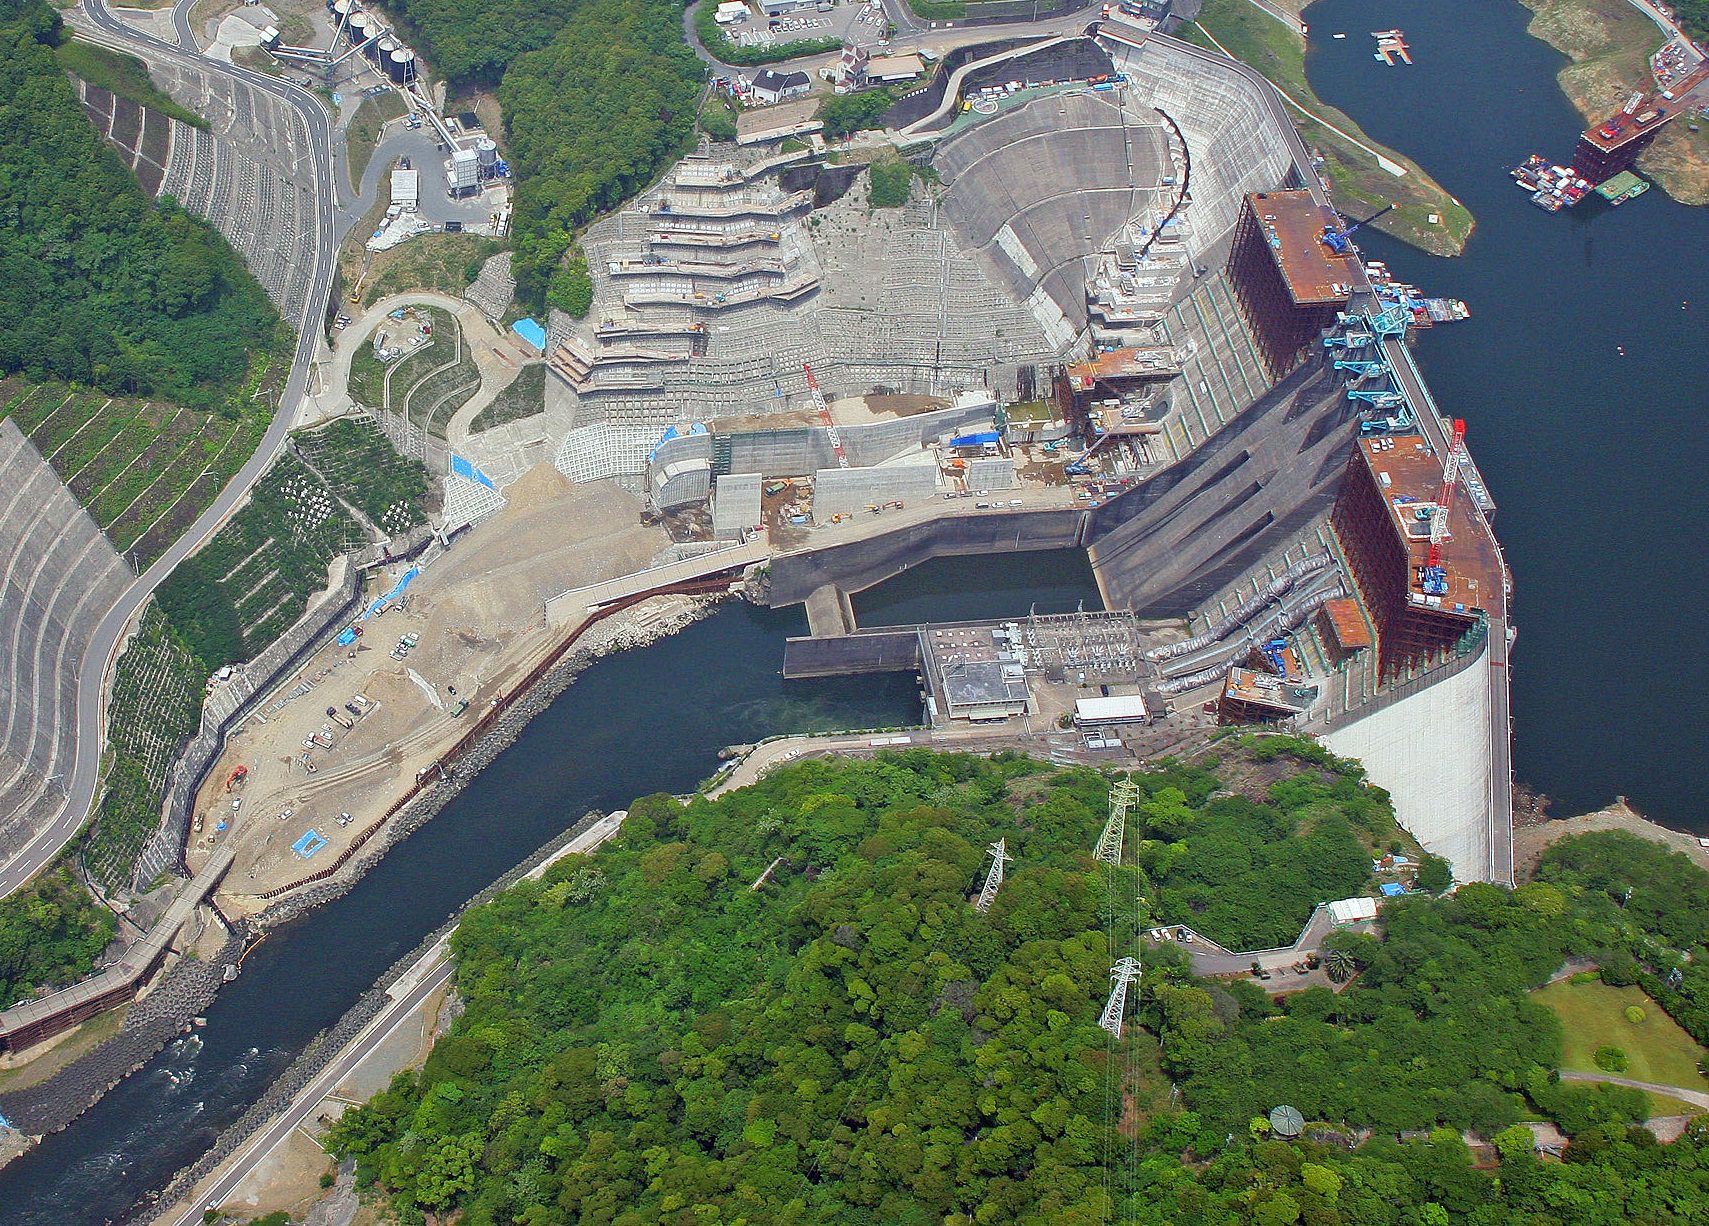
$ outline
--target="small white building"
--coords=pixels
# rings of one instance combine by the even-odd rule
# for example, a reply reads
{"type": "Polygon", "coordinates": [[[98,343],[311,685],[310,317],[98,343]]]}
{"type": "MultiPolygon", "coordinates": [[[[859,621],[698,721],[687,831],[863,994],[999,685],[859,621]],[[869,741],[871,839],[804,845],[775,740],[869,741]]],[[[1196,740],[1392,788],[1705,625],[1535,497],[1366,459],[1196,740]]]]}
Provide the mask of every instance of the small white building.
{"type": "Polygon", "coordinates": [[[1376,918],[1378,910],[1378,900],[1370,896],[1332,901],[1328,905],[1331,921],[1338,926],[1371,921],[1376,918]]]}
{"type": "Polygon", "coordinates": [[[715,19],[718,24],[724,25],[735,24],[745,20],[751,15],[751,11],[746,3],[741,0],[725,0],[719,4],[715,13],[715,19]]]}
{"type": "Polygon", "coordinates": [[[919,55],[906,55],[873,57],[866,66],[866,78],[869,82],[882,83],[898,83],[916,80],[923,75],[924,67],[919,55]]]}
{"type": "Polygon", "coordinates": [[[1074,723],[1077,728],[1101,728],[1146,723],[1148,719],[1147,705],[1141,694],[1078,699],[1075,705],[1074,723]]]}
{"type": "Polygon", "coordinates": [[[752,93],[755,101],[763,105],[771,105],[806,96],[811,90],[811,79],[803,72],[779,73],[770,69],[763,69],[754,78],[752,93]]]}
{"type": "Polygon", "coordinates": [[[391,203],[406,212],[415,212],[419,205],[419,172],[412,169],[408,170],[397,169],[391,172],[391,203]]]}

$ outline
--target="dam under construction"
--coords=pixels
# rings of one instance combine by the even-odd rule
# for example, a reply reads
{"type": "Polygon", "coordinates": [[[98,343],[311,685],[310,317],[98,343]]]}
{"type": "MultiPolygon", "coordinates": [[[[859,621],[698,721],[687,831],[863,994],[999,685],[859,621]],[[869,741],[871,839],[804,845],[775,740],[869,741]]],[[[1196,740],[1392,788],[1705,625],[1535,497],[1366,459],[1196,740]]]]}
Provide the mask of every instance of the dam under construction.
{"type": "Polygon", "coordinates": [[[1269,85],[1240,66],[1161,36],[1063,40],[1013,53],[959,81],[963,97],[991,98],[979,73],[1017,83],[995,107],[932,106],[908,125],[904,154],[942,181],[896,210],[868,210],[859,188],[800,153],[684,162],[651,199],[589,235],[597,309],[587,325],[554,315],[547,417],[558,424],[555,463],[574,480],[617,479],[666,515],[705,506],[717,538],[767,543],[756,586],[770,604],[804,606],[810,633],[787,644],[786,677],[915,672],[928,723],[1003,723],[1046,740],[1058,761],[1146,756],[1165,729],[1256,723],[1317,735],[1391,792],[1401,821],[1464,880],[1512,881],[1512,783],[1506,670],[1509,578],[1490,524],[1495,505],[1457,423],[1437,408],[1406,347],[1413,320],[1380,297],[1323,180],[1269,85]],[[933,558],[1084,549],[1104,608],[988,621],[861,627],[853,597],[933,558]],[[713,286],[702,247],[712,239],[764,245],[713,286]]]}

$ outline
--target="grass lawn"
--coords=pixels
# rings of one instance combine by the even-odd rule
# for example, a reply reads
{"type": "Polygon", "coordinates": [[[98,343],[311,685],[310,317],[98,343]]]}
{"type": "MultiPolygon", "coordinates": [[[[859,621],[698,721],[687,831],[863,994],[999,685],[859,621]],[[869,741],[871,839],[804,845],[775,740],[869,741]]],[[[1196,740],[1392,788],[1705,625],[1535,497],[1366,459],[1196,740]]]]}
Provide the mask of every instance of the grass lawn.
{"type": "Polygon", "coordinates": [[[154,83],[145,64],[134,57],[83,41],[68,40],[55,49],[55,57],[61,68],[91,85],[105,88],[118,95],[197,128],[208,129],[207,120],[177,103],[154,83]]]}
{"type": "Polygon", "coordinates": [[[401,117],[406,111],[405,105],[396,92],[389,90],[383,94],[363,100],[352,117],[346,132],[347,167],[352,189],[359,192],[362,178],[382,135],[382,129],[387,121],[401,117]]]}
{"type": "Polygon", "coordinates": [[[1563,1069],[1601,1073],[1592,1057],[1598,1047],[1606,1044],[1621,1048],[1629,1057],[1629,1067],[1617,1076],[1709,1093],[1709,1082],[1696,1069],[1706,1052],[1665,1011],[1636,987],[1615,988],[1599,983],[1574,984],[1563,981],[1538,990],[1532,998],[1554,1010],[1564,1023],[1563,1069]],[[1630,1005],[1637,1005],[1647,1014],[1644,1023],[1628,1023],[1623,1012],[1630,1005]]]}
{"type": "Polygon", "coordinates": [[[1199,18],[1179,31],[1180,37],[1211,49],[1221,49],[1263,74],[1306,111],[1407,168],[1404,176],[1391,175],[1370,154],[1323,125],[1290,108],[1308,147],[1323,153],[1324,171],[1338,206],[1348,213],[1371,212],[1389,202],[1397,208],[1372,226],[1433,254],[1456,255],[1462,251],[1475,222],[1468,210],[1412,160],[1372,140],[1349,116],[1317,98],[1304,73],[1304,38],[1246,0],[1206,0],[1199,18]]]}

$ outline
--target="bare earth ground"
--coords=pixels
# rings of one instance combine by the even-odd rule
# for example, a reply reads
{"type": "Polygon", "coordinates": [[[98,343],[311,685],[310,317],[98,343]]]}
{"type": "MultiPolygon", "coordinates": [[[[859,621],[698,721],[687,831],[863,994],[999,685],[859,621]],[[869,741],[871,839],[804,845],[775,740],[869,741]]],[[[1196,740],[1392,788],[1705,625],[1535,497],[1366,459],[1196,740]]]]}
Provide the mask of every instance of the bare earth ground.
{"type": "MultiPolygon", "coordinates": [[[[266,905],[260,893],[301,880],[328,865],[375,823],[427,767],[559,640],[545,625],[543,601],[565,590],[642,569],[667,542],[663,531],[639,525],[640,501],[611,485],[575,486],[544,464],[509,488],[507,509],[458,540],[415,581],[402,604],[368,621],[358,650],[328,645],[279,689],[279,696],[233,734],[196,802],[204,829],[191,835],[190,866],[197,869],[220,839],[238,839],[238,855],[218,898],[231,915],[251,914],[266,905]],[[360,692],[373,704],[349,731],[325,713],[330,706],[348,721],[347,701],[360,692]],[[311,858],[303,858],[291,846],[310,828],[330,841],[311,858]],[[334,747],[308,750],[313,774],[300,762],[306,736],[329,727],[334,747]],[[420,635],[418,644],[401,663],[390,658],[391,649],[406,632],[420,635]],[[224,780],[241,763],[250,773],[240,792],[226,793],[224,780]],[[459,698],[470,704],[461,717],[450,714],[459,698]],[[314,684],[308,692],[289,698],[301,681],[314,684]],[[345,811],[355,820],[342,828],[336,819],[345,811]],[[224,834],[214,830],[222,818],[233,824],[224,834]]],[[[389,588],[395,577],[388,574],[369,596],[389,588]]]]}
{"type": "Polygon", "coordinates": [[[1528,880],[1534,873],[1543,851],[1554,842],[1578,834],[1610,830],[1620,830],[1666,844],[1670,849],[1688,854],[1700,867],[1709,868],[1709,850],[1700,846],[1695,837],[1668,828],[1647,820],[1622,798],[1606,808],[1573,818],[1547,820],[1515,828],[1515,874],[1520,881],[1528,880]]]}

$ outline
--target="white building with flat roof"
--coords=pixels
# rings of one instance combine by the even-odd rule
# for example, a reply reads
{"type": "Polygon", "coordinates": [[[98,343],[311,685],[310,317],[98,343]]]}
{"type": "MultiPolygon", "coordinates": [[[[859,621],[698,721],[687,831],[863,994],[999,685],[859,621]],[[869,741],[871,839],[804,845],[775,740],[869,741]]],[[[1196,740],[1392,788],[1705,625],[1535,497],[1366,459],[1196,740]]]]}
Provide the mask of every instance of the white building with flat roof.
{"type": "Polygon", "coordinates": [[[413,212],[417,210],[419,203],[419,172],[412,169],[408,170],[397,169],[391,172],[391,203],[406,211],[413,212]]]}

